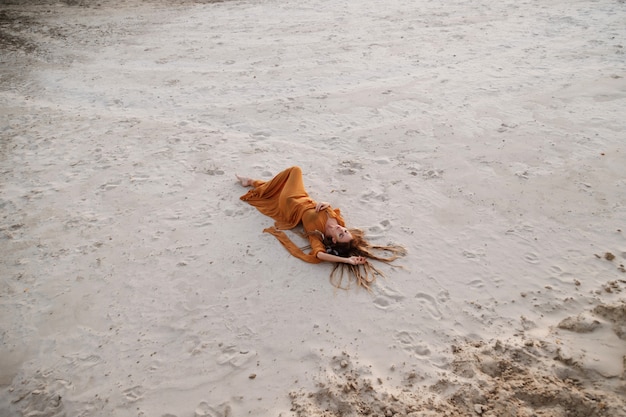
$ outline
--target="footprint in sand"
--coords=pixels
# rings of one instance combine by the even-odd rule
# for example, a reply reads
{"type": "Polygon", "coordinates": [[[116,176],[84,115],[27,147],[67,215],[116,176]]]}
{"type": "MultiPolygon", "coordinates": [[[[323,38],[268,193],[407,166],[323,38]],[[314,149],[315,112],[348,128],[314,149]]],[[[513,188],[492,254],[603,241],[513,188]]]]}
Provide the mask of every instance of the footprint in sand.
{"type": "Polygon", "coordinates": [[[427,169],[423,171],[422,172],[422,177],[425,179],[437,179],[442,177],[444,173],[444,171],[440,169],[427,169]]]}
{"type": "Polygon", "coordinates": [[[419,336],[407,331],[401,331],[396,334],[396,339],[399,343],[400,347],[409,352],[415,354],[419,356],[426,356],[430,355],[431,351],[428,345],[423,343],[419,342],[419,336]]]}
{"type": "Polygon", "coordinates": [[[388,220],[383,220],[377,225],[372,226],[368,228],[368,234],[371,236],[379,235],[390,230],[392,226],[390,221],[388,220]]]}
{"type": "Polygon", "coordinates": [[[380,227],[385,231],[389,231],[387,230],[391,229],[391,222],[388,220],[384,220],[380,222],[380,227]]]}
{"type": "Polygon", "coordinates": [[[91,368],[101,363],[102,361],[101,357],[96,355],[78,356],[70,357],[69,355],[64,358],[70,359],[68,366],[74,369],[84,369],[91,368]]]}
{"type": "Polygon", "coordinates": [[[271,136],[271,132],[269,131],[258,131],[254,133],[253,134],[254,138],[257,139],[266,139],[270,137],[271,136]]]}
{"type": "Polygon", "coordinates": [[[231,406],[227,403],[222,404],[218,406],[212,406],[206,401],[201,401],[196,408],[194,415],[194,417],[228,417],[232,416],[232,411],[231,406]]]}
{"type": "Polygon", "coordinates": [[[437,298],[438,302],[443,303],[445,303],[450,300],[450,296],[448,291],[446,290],[442,290],[438,293],[437,298]]]}
{"type": "Polygon", "coordinates": [[[397,304],[406,298],[403,295],[395,291],[385,287],[380,287],[380,294],[375,297],[373,301],[374,305],[379,308],[384,310],[389,308],[397,304]]]}
{"type": "Polygon", "coordinates": [[[223,210],[224,215],[228,216],[229,217],[238,217],[244,215],[246,212],[246,210],[242,208],[228,208],[223,210]]]}
{"type": "Polygon", "coordinates": [[[222,347],[222,353],[219,357],[217,361],[219,365],[229,364],[237,368],[241,367],[255,356],[256,356],[256,352],[254,351],[244,349],[240,349],[233,345],[232,345],[222,347]]]}
{"type": "Polygon", "coordinates": [[[464,250],[463,252],[463,256],[469,259],[475,259],[480,258],[485,256],[485,252],[482,250],[474,250],[472,251],[468,250],[464,250]]]}
{"type": "Polygon", "coordinates": [[[412,344],[414,340],[413,336],[409,332],[405,331],[401,331],[396,335],[396,339],[403,345],[408,345],[412,344]]]}
{"type": "Polygon", "coordinates": [[[537,254],[530,252],[529,252],[524,255],[524,260],[532,264],[538,264],[539,262],[539,258],[537,254]]]}
{"type": "Polygon", "coordinates": [[[146,181],[150,180],[150,176],[146,175],[136,175],[130,177],[130,182],[134,184],[137,183],[142,183],[146,181]]]}
{"type": "Polygon", "coordinates": [[[199,228],[213,225],[213,222],[209,220],[205,219],[200,219],[202,220],[198,220],[192,223],[193,227],[199,228]]]}
{"type": "Polygon", "coordinates": [[[361,195],[360,200],[360,201],[364,203],[368,203],[371,201],[385,202],[389,199],[388,195],[384,192],[381,192],[371,191],[361,195]]]}
{"type": "Polygon", "coordinates": [[[345,175],[352,175],[359,171],[363,169],[363,164],[353,161],[343,161],[341,164],[342,168],[338,169],[338,173],[345,175]]]}
{"type": "Polygon", "coordinates": [[[549,271],[554,274],[561,274],[563,272],[562,268],[556,265],[552,265],[554,266],[549,267],[549,271]]]}
{"type": "Polygon", "coordinates": [[[438,307],[438,304],[435,298],[428,294],[424,293],[418,293],[415,297],[419,303],[423,306],[426,312],[431,315],[434,319],[439,320],[443,317],[438,307]]]}
{"type": "Polygon", "coordinates": [[[143,392],[144,394],[143,388],[140,386],[136,386],[131,388],[127,389],[122,392],[125,397],[128,401],[132,403],[137,401],[141,399],[143,396],[143,392]]]}
{"type": "Polygon", "coordinates": [[[480,279],[476,279],[471,281],[470,281],[468,285],[472,288],[476,290],[481,289],[484,287],[484,281],[480,279]]]}
{"type": "Polygon", "coordinates": [[[116,188],[121,184],[121,180],[116,180],[118,181],[112,181],[104,184],[100,186],[100,189],[105,190],[110,190],[116,188]]]}

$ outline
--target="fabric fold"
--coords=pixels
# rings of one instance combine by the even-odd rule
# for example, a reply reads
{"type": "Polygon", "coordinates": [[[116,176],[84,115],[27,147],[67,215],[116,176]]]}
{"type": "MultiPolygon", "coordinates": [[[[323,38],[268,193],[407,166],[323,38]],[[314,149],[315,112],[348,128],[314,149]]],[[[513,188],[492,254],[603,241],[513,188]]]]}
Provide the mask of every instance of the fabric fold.
{"type": "Polygon", "coordinates": [[[274,227],[264,229],[264,232],[271,234],[276,237],[279,242],[288,250],[291,255],[309,263],[321,263],[322,261],[315,256],[317,255],[311,253],[307,254],[301,249],[282,231],[278,230],[274,227]]]}

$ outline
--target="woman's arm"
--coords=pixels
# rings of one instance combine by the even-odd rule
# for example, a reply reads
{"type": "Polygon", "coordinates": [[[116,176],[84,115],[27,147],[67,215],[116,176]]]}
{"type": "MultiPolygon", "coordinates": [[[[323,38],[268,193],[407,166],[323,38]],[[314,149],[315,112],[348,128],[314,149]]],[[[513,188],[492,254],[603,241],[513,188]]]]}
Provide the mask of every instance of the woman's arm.
{"type": "Polygon", "coordinates": [[[318,252],[316,256],[319,259],[323,261],[339,263],[345,263],[354,265],[365,264],[367,261],[365,257],[354,256],[346,258],[330,254],[323,252],[318,252]]]}

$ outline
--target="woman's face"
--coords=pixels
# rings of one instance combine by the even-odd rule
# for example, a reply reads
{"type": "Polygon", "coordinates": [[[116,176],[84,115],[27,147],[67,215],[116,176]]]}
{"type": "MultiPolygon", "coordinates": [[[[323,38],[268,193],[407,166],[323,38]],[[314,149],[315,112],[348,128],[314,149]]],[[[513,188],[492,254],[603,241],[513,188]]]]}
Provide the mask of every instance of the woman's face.
{"type": "Polygon", "coordinates": [[[330,233],[334,243],[340,242],[345,243],[350,242],[353,238],[351,234],[346,228],[338,224],[331,227],[331,233],[330,233]]]}

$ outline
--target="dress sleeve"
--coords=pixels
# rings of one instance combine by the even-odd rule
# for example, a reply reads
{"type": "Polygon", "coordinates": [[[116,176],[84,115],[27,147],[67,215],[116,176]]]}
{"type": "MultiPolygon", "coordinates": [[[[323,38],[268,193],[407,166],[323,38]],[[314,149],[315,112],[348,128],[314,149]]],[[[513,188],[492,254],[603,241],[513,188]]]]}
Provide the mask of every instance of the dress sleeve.
{"type": "Polygon", "coordinates": [[[309,239],[309,240],[311,248],[310,255],[312,255],[319,261],[318,257],[317,259],[317,254],[320,252],[326,252],[326,249],[324,243],[317,236],[311,235],[310,234],[309,239]]]}
{"type": "MultiPolygon", "coordinates": [[[[297,245],[293,243],[285,233],[279,230],[274,227],[264,229],[264,232],[269,233],[275,236],[279,241],[290,253],[292,255],[304,261],[311,263],[321,263],[322,261],[315,256],[320,250],[316,250],[316,248],[314,245],[314,238],[309,237],[310,242],[313,249],[309,254],[304,253],[297,245]]],[[[322,242],[317,239],[315,239],[319,245],[322,249],[321,250],[324,251],[324,247],[322,242]]]]}

